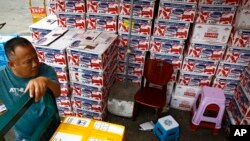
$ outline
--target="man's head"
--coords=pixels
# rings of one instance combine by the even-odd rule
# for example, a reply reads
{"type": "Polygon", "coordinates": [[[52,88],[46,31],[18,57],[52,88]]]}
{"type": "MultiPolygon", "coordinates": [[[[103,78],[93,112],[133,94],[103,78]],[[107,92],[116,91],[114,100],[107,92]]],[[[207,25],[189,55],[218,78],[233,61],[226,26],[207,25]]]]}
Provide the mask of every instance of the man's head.
{"type": "Polygon", "coordinates": [[[39,61],[37,56],[36,51],[33,46],[28,40],[24,38],[18,37],[19,38],[14,38],[8,41],[5,45],[5,53],[8,59],[8,64],[11,69],[16,76],[24,78],[28,78],[33,77],[37,75],[39,71],[39,61]]]}

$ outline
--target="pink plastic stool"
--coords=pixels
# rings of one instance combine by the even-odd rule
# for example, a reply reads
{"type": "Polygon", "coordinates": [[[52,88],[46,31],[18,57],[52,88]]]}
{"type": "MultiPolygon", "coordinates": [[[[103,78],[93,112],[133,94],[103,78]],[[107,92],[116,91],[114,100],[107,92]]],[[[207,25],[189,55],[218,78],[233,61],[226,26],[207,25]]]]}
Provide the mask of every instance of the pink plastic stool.
{"type": "Polygon", "coordinates": [[[198,126],[201,127],[209,128],[213,128],[213,134],[216,135],[219,133],[219,129],[221,128],[221,124],[225,109],[225,102],[226,100],[222,89],[204,86],[200,95],[197,96],[192,108],[193,115],[192,120],[191,130],[194,131],[196,130],[198,126]]]}

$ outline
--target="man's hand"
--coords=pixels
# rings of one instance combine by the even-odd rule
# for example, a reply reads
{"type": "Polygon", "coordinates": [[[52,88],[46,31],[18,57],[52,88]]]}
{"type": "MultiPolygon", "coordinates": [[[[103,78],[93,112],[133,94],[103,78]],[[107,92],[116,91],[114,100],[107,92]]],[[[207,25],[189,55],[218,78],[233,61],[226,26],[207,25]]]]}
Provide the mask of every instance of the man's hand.
{"type": "Polygon", "coordinates": [[[30,97],[35,99],[35,102],[38,102],[45,93],[48,87],[47,85],[49,80],[48,79],[48,78],[41,76],[36,78],[35,78],[29,81],[29,83],[28,83],[24,92],[25,94],[28,90],[29,92],[30,97]]]}

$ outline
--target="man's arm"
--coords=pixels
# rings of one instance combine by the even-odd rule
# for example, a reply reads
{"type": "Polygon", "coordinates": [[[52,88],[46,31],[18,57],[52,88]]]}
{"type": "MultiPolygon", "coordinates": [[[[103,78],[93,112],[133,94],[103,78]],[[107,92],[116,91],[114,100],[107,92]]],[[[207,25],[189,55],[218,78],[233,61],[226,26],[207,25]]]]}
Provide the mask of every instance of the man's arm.
{"type": "Polygon", "coordinates": [[[25,94],[28,90],[29,91],[30,97],[34,97],[36,102],[40,100],[42,96],[46,93],[47,88],[49,88],[52,92],[55,97],[58,97],[60,94],[60,84],[57,83],[53,81],[46,77],[42,76],[35,78],[29,81],[29,83],[28,83],[24,92],[25,94]]]}

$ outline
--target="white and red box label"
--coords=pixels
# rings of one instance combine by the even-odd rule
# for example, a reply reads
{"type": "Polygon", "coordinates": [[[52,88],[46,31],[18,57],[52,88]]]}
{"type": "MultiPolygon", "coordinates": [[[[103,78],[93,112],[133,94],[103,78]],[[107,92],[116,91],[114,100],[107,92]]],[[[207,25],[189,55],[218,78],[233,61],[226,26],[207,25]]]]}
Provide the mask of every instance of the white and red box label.
{"type": "Polygon", "coordinates": [[[234,94],[240,81],[239,79],[230,78],[220,77],[216,77],[213,82],[212,87],[220,88],[223,89],[225,94],[234,94]]]}
{"type": "Polygon", "coordinates": [[[195,24],[194,29],[191,40],[191,42],[207,42],[219,44],[226,44],[230,35],[232,27],[231,25],[220,25],[202,24],[197,24],[199,23],[195,24]]]}
{"type": "Polygon", "coordinates": [[[237,63],[239,64],[233,63],[223,62],[219,62],[221,63],[219,64],[217,69],[216,76],[223,77],[228,77],[240,79],[240,76],[241,78],[243,72],[247,66],[248,65],[241,64],[237,63]]]}
{"type": "Polygon", "coordinates": [[[239,0],[199,0],[199,4],[212,5],[230,5],[237,6],[239,2],[239,0]]]}
{"type": "MultiPolygon", "coordinates": [[[[139,0],[141,1],[136,0],[135,2],[134,0],[133,7],[133,17],[140,18],[144,18],[153,19],[154,9],[154,3],[155,5],[154,1],[146,0],[139,0]]],[[[130,16],[131,6],[131,0],[121,0],[120,7],[120,11],[119,15],[124,16],[130,16]]]]}
{"type": "Polygon", "coordinates": [[[196,42],[192,43],[188,46],[188,56],[190,57],[201,58],[215,60],[220,60],[222,57],[225,51],[226,45],[217,45],[219,44],[215,45],[206,43],[194,43],[196,42]]]}
{"type": "Polygon", "coordinates": [[[216,6],[204,5],[200,5],[198,9],[198,11],[196,21],[198,23],[215,24],[220,24],[231,25],[234,19],[235,11],[236,11],[236,7],[232,6],[216,6]]]}
{"type": "Polygon", "coordinates": [[[118,15],[119,13],[119,1],[117,0],[103,0],[105,1],[99,0],[86,0],[87,4],[87,13],[105,14],[109,14],[118,15]]]}
{"type": "MultiPolygon", "coordinates": [[[[137,50],[146,51],[149,49],[150,43],[150,36],[146,36],[133,34],[130,37],[130,47],[137,50]]],[[[124,33],[120,33],[118,39],[119,37],[119,45],[120,47],[124,47],[124,48],[128,47],[128,34],[124,33]]]]}
{"type": "Polygon", "coordinates": [[[104,100],[107,96],[108,92],[106,88],[104,87],[95,87],[84,84],[73,82],[71,83],[72,93],[72,94],[79,97],[84,97],[89,99],[98,100],[104,100]]]}
{"type": "Polygon", "coordinates": [[[150,57],[152,59],[158,59],[163,60],[173,65],[174,70],[176,70],[180,69],[182,64],[182,60],[183,56],[181,55],[180,55],[164,54],[152,53],[150,57]]]}
{"type": "Polygon", "coordinates": [[[174,95],[188,97],[194,98],[201,93],[202,89],[201,87],[190,86],[186,86],[178,84],[176,84],[174,95]]]}
{"type": "Polygon", "coordinates": [[[233,29],[230,36],[229,40],[229,44],[233,47],[249,48],[250,48],[250,30],[249,30],[233,29]]]}
{"type": "Polygon", "coordinates": [[[58,13],[58,23],[59,27],[75,28],[80,29],[84,29],[86,28],[86,24],[85,15],[84,13],[80,14],[82,13],[58,13]]]}
{"type": "Polygon", "coordinates": [[[188,22],[193,22],[195,18],[196,8],[196,4],[188,3],[175,3],[163,1],[160,1],[159,9],[158,14],[158,19],[168,20],[172,20],[188,22]]]}
{"type": "Polygon", "coordinates": [[[115,15],[103,15],[99,14],[101,15],[95,14],[87,14],[86,18],[87,28],[87,29],[91,30],[96,29],[94,30],[102,31],[117,32],[117,16],[115,15]]]}
{"type": "Polygon", "coordinates": [[[188,57],[185,57],[182,65],[182,69],[183,71],[199,73],[210,74],[212,75],[215,74],[218,63],[218,61],[214,61],[210,60],[200,59],[188,57]]]}
{"type": "Polygon", "coordinates": [[[226,61],[232,63],[239,63],[248,64],[250,61],[250,48],[238,48],[228,47],[227,52],[225,54],[224,61],[226,61]]]}
{"type": "Polygon", "coordinates": [[[185,46],[185,41],[183,40],[173,39],[169,38],[165,38],[152,36],[151,39],[150,45],[150,49],[149,50],[156,53],[163,53],[172,54],[181,55],[185,46]]]}
{"type": "Polygon", "coordinates": [[[178,83],[182,85],[189,86],[201,86],[199,87],[205,86],[209,86],[211,82],[212,75],[201,74],[186,72],[181,71],[180,74],[178,83]]]}
{"type": "Polygon", "coordinates": [[[159,36],[173,38],[183,39],[187,39],[187,38],[189,31],[190,24],[188,23],[183,22],[169,21],[160,20],[156,20],[155,23],[154,27],[154,31],[153,35],[155,36],[159,36]]]}
{"type": "MultiPolygon", "coordinates": [[[[134,18],[132,20],[132,26],[131,33],[142,35],[151,35],[151,32],[152,20],[148,19],[144,19],[134,18]]],[[[125,33],[129,33],[129,29],[130,23],[131,22],[129,17],[124,17],[120,16],[119,18],[118,25],[118,32],[120,33],[124,32],[125,33]]]]}

